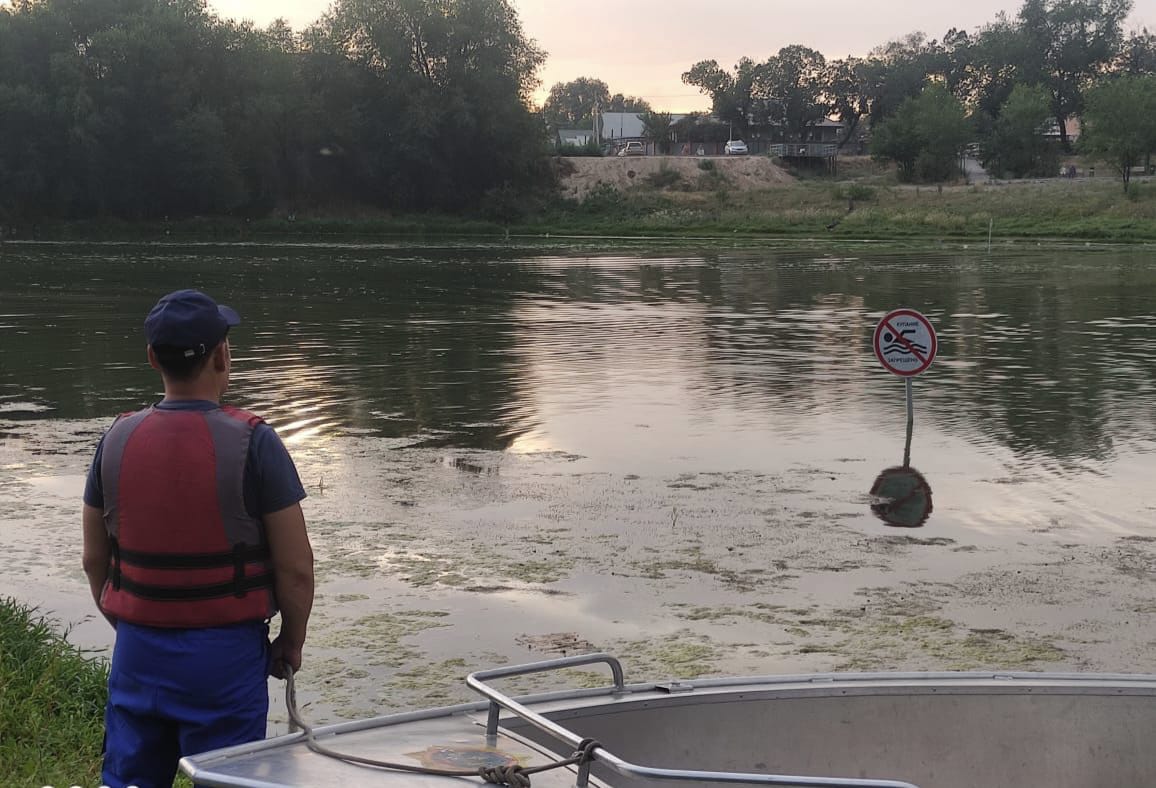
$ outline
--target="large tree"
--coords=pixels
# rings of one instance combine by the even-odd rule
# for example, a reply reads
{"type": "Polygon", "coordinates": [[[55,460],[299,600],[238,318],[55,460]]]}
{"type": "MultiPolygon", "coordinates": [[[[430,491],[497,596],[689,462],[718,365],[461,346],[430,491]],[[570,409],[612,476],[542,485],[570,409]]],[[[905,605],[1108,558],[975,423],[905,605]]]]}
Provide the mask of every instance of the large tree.
{"type": "Polygon", "coordinates": [[[39,181],[35,195],[26,193],[20,212],[69,216],[108,213],[134,218],[233,210],[245,203],[233,142],[223,120],[229,108],[223,98],[231,79],[218,24],[200,0],[138,0],[134,2],[46,0],[19,3],[7,18],[13,40],[0,50],[21,63],[0,69],[0,92],[26,96],[27,106],[17,117],[40,112],[35,126],[4,135],[8,151],[31,145],[30,152],[44,160],[35,166],[39,181]]]}
{"type": "Polygon", "coordinates": [[[1131,34],[1124,43],[1114,65],[1114,71],[1134,75],[1145,75],[1156,74],[1156,35],[1145,28],[1131,34]]]}
{"type": "Polygon", "coordinates": [[[825,119],[831,109],[825,91],[827,84],[827,64],[823,54],[798,44],[783,48],[758,69],[754,92],[755,120],[761,124],[779,126],[784,133],[784,140],[806,141],[815,123],[825,119]]]}
{"type": "Polygon", "coordinates": [[[743,57],[731,73],[721,68],[715,60],[701,61],[682,74],[682,82],[695,87],[711,98],[713,114],[721,121],[729,124],[741,135],[745,134],[761,102],[756,95],[758,81],[761,75],[761,66],[752,59],[743,57]]]}
{"type": "Polygon", "coordinates": [[[812,124],[824,118],[831,109],[827,90],[828,82],[826,61],[821,53],[800,45],[784,47],[763,63],[744,57],[730,73],[711,60],[698,63],[682,75],[683,82],[697,87],[711,97],[714,116],[727,123],[739,136],[744,136],[753,128],[775,127],[783,135],[800,139],[807,135],[812,124]]]}
{"type": "Polygon", "coordinates": [[[871,107],[870,87],[865,60],[848,56],[847,58],[830,62],[826,71],[823,91],[832,110],[844,124],[844,132],[838,143],[840,148],[856,137],[862,120],[869,114],[871,107]]]}
{"type": "Polygon", "coordinates": [[[627,96],[620,93],[616,93],[610,97],[609,102],[605,105],[604,110],[608,112],[626,112],[645,113],[653,111],[651,105],[644,98],[633,96],[627,96]]]}
{"type": "Polygon", "coordinates": [[[608,85],[600,79],[581,77],[568,82],[553,85],[543,106],[543,115],[548,123],[555,128],[574,127],[587,124],[591,121],[594,111],[598,108],[608,111],[611,97],[608,85]]]}
{"type": "Polygon", "coordinates": [[[907,99],[919,96],[930,79],[935,77],[940,69],[939,48],[937,42],[928,40],[923,33],[914,33],[875,48],[861,68],[865,89],[869,97],[871,123],[873,127],[894,114],[907,99]]]}
{"type": "Polygon", "coordinates": [[[1034,56],[1026,51],[1028,44],[1017,21],[1001,13],[994,22],[980,29],[973,39],[970,49],[970,73],[965,85],[963,97],[976,114],[984,117],[984,122],[988,124],[997,117],[1016,85],[1029,83],[1040,78],[1039,69],[1029,65],[1034,56]]]}
{"type": "Polygon", "coordinates": [[[374,76],[375,92],[363,98],[366,115],[372,119],[372,135],[359,139],[372,182],[372,199],[412,209],[439,207],[462,208],[475,202],[490,189],[528,184],[540,175],[541,159],[535,153],[545,145],[545,134],[527,107],[544,54],[525,35],[509,0],[338,0],[322,24],[327,38],[374,76]]]}
{"type": "Polygon", "coordinates": [[[949,180],[959,174],[960,154],[973,133],[961,102],[941,85],[930,85],[919,96],[906,99],[892,117],[885,120],[876,127],[872,144],[872,153],[877,159],[893,161],[897,164],[901,179],[934,182],[949,180]]]}
{"type": "Polygon", "coordinates": [[[599,79],[582,77],[568,82],[554,84],[542,108],[542,115],[547,124],[554,129],[569,127],[591,127],[595,112],[624,112],[647,113],[652,111],[650,104],[643,98],[616,93],[611,95],[607,84],[599,79]]]}
{"type": "Polygon", "coordinates": [[[368,204],[390,209],[464,209],[480,205],[491,189],[520,194],[550,183],[543,128],[527,106],[543,55],[524,35],[509,0],[339,0],[320,23],[298,35],[280,21],[263,30],[217,18],[202,0],[18,0],[0,11],[0,221],[26,221],[45,216],[155,218],[208,214],[265,214],[278,208],[290,212],[314,205],[368,204]]]}
{"type": "Polygon", "coordinates": [[[1107,159],[1121,176],[1125,193],[1129,190],[1133,168],[1143,163],[1156,146],[1156,77],[1126,75],[1103,83],[1088,92],[1080,145],[1082,152],[1107,159]]]}
{"type": "Polygon", "coordinates": [[[1051,117],[1048,92],[1040,86],[1017,85],[1012,91],[1000,112],[984,142],[984,164],[988,169],[1005,176],[1022,177],[1029,175],[1054,175],[1058,164],[1053,145],[1044,136],[1043,132],[1051,117]]]}
{"type": "Polygon", "coordinates": [[[1019,27],[1023,42],[1022,81],[1037,82],[1049,89],[1053,116],[1058,125],[1063,146],[1070,150],[1066,121],[1083,112],[1083,93],[1093,79],[1103,73],[1118,56],[1123,38],[1122,26],[1132,7],[1132,0],[1026,0],[1019,13],[1019,27]]]}
{"type": "Polygon", "coordinates": [[[673,117],[671,113],[659,112],[648,112],[641,115],[644,136],[655,145],[657,152],[664,154],[670,153],[673,132],[672,125],[673,117]]]}

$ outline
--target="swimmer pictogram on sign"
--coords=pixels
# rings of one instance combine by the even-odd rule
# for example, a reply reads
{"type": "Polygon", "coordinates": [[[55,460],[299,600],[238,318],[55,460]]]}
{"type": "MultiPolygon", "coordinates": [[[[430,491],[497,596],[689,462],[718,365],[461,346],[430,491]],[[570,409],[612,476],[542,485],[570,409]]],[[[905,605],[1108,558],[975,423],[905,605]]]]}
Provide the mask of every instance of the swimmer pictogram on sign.
{"type": "Polygon", "coordinates": [[[885,368],[894,374],[905,377],[919,375],[930,367],[937,353],[937,336],[929,320],[918,312],[908,309],[899,309],[886,314],[875,330],[873,345],[876,357],[885,368]]]}

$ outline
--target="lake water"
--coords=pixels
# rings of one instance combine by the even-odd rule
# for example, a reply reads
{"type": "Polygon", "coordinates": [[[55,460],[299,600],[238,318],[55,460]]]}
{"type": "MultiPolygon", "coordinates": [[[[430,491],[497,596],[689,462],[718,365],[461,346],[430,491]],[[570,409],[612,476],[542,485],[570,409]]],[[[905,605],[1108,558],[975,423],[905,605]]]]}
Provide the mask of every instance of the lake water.
{"type": "Polygon", "coordinates": [[[634,676],[904,668],[1149,669],[1156,497],[1150,492],[1156,463],[1156,263],[1149,249],[1041,248],[881,250],[870,247],[644,248],[363,245],[9,245],[0,246],[0,527],[0,592],[40,604],[70,624],[84,646],[105,647],[112,634],[92,619],[79,566],[79,494],[93,446],[114,415],[157,399],[160,382],[144,361],[143,317],[162,292],[196,286],[240,311],[245,323],[233,331],[233,403],[264,414],[288,443],[311,495],[305,505],[318,558],[319,594],[302,688],[318,720],[465,698],[459,678],[468,669],[590,647],[617,651],[634,676]],[[905,421],[903,383],[880,368],[871,351],[872,330],[885,311],[903,305],[926,313],[939,333],[939,359],[916,383],[912,463],[926,480],[934,504],[922,529],[891,528],[872,511],[877,476],[902,463],[905,421]]]}

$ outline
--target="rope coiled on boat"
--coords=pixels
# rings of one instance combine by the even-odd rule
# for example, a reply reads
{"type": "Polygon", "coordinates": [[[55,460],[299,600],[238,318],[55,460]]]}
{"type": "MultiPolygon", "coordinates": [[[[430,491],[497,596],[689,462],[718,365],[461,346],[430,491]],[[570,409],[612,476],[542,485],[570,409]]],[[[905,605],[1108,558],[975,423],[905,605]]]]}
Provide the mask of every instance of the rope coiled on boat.
{"type": "Polygon", "coordinates": [[[302,717],[297,706],[294,670],[285,665],[286,687],[286,704],[290,722],[290,730],[300,729],[304,736],[307,747],[317,754],[359,766],[435,776],[458,777],[478,777],[486,784],[516,788],[531,788],[531,775],[555,769],[587,764],[593,760],[595,750],[602,746],[596,739],[584,739],[571,757],[540,766],[524,767],[518,764],[482,767],[474,771],[466,770],[440,769],[377,760],[335,751],[318,742],[313,729],[302,717]]]}

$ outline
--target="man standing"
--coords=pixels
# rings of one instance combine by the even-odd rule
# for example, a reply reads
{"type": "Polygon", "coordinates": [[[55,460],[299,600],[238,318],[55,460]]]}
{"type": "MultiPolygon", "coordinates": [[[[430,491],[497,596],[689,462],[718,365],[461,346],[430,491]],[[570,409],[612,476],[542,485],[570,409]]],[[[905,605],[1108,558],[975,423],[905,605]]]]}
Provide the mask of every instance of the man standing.
{"type": "Polygon", "coordinates": [[[268,711],[267,675],[284,678],[285,668],[299,669],[314,590],[313,556],[299,502],[306,496],[293,463],[277,434],[257,416],[219,403],[229,384],[231,361],[228,330],[241,322],[235,311],[194,290],[181,290],[162,297],[145,320],[148,362],[162,374],[165,396],[156,406],[119,417],[99,443],[83,497],[84,566],[96,604],[117,631],[109,681],[103,781],[113,788],[171,786],[180,756],[263,739],[268,711]],[[281,632],[270,645],[267,622],[280,610],[281,632]]]}

